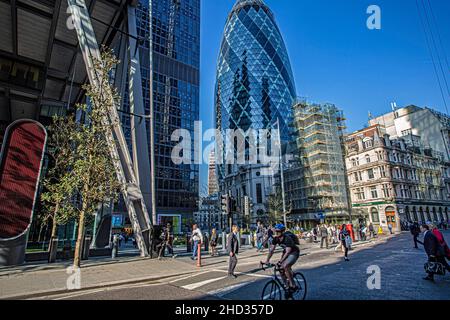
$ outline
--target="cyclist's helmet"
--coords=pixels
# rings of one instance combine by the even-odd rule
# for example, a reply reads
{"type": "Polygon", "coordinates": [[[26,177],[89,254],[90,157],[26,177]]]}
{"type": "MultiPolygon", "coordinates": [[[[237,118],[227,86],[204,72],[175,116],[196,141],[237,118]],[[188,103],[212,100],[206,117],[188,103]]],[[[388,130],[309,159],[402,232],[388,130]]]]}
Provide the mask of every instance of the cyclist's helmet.
{"type": "Polygon", "coordinates": [[[276,230],[274,231],[279,231],[284,232],[286,229],[284,225],[285,224],[276,224],[274,229],[276,230]]]}

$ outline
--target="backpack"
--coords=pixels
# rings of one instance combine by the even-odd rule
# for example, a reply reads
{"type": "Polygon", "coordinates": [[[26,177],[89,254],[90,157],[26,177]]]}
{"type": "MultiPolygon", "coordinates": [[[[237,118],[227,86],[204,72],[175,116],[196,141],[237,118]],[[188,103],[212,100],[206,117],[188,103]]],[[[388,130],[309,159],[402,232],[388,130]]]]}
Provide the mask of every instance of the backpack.
{"type": "Polygon", "coordinates": [[[289,237],[293,240],[296,245],[300,245],[299,238],[293,233],[289,231],[286,231],[284,234],[284,235],[289,237]]]}

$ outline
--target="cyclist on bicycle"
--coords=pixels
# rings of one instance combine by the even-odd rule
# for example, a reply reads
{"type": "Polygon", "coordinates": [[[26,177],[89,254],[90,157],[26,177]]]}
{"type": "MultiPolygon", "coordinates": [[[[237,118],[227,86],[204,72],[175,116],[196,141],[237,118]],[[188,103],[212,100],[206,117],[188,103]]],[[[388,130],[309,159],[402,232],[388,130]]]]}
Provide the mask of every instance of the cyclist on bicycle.
{"type": "Polygon", "coordinates": [[[292,266],[296,263],[299,258],[300,254],[300,250],[296,243],[299,242],[292,237],[296,237],[294,234],[285,232],[287,230],[283,224],[277,224],[274,229],[275,230],[275,234],[270,247],[268,256],[266,262],[260,262],[267,265],[270,264],[270,260],[274,253],[277,245],[279,245],[284,249],[280,261],[277,263],[278,267],[284,271],[281,274],[285,283],[287,277],[287,282],[289,286],[289,290],[291,293],[295,292],[299,289],[294,282],[293,275],[292,266]]]}

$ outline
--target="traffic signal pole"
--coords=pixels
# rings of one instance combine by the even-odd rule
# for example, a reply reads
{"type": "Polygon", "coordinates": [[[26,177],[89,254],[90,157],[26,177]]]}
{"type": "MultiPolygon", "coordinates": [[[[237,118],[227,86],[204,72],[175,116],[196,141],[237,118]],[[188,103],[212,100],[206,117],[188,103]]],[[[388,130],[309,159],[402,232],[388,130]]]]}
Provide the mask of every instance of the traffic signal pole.
{"type": "Polygon", "coordinates": [[[287,223],[286,204],[285,196],[284,179],[283,156],[282,152],[281,139],[280,126],[279,119],[278,117],[277,120],[278,140],[280,151],[280,155],[279,159],[280,163],[280,167],[281,185],[282,200],[283,212],[284,225],[287,227],[287,223]]]}

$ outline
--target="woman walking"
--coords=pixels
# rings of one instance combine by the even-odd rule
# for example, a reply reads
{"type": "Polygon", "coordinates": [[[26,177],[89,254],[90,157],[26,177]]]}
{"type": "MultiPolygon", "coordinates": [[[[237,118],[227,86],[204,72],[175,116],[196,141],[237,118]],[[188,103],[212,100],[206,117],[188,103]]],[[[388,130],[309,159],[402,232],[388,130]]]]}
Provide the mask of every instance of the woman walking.
{"type": "Polygon", "coordinates": [[[435,225],[431,224],[433,225],[430,225],[432,232],[436,237],[440,246],[442,247],[444,252],[443,252],[445,256],[443,259],[443,264],[446,269],[450,272],[450,266],[445,260],[445,258],[448,260],[450,260],[450,249],[447,244],[443,235],[439,229],[435,225]]]}
{"type": "Polygon", "coordinates": [[[212,257],[216,255],[217,253],[217,248],[216,250],[218,240],[218,236],[216,228],[213,228],[211,232],[210,247],[210,253],[212,257]]]}
{"type": "Polygon", "coordinates": [[[340,231],[339,235],[339,239],[343,248],[344,248],[344,257],[345,261],[349,261],[348,254],[350,237],[346,224],[343,224],[340,231]]]}

